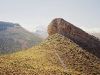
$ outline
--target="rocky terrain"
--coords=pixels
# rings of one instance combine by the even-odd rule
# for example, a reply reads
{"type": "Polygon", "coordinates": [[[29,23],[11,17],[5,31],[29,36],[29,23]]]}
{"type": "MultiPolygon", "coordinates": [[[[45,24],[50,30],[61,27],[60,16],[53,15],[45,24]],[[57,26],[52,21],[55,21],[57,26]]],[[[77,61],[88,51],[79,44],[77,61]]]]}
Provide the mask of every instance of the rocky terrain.
{"type": "Polygon", "coordinates": [[[85,49],[93,54],[94,54],[98,57],[100,57],[100,43],[99,39],[98,39],[95,37],[87,33],[81,29],[70,23],[61,18],[57,18],[55,19],[49,24],[48,28],[48,32],[50,36],[56,33],[58,33],[65,36],[66,37],[72,40],[77,44],[84,49],[85,49]]]}
{"type": "Polygon", "coordinates": [[[86,51],[81,48],[76,44],[72,41],[64,36],[63,36],[59,34],[55,34],[51,36],[50,37],[40,44],[25,51],[22,51],[15,53],[3,56],[0,57],[0,74],[3,75],[100,75],[100,59],[97,58],[97,57],[90,53],[86,51]]]}
{"type": "Polygon", "coordinates": [[[42,39],[37,36],[34,34],[29,32],[22,27],[18,24],[7,22],[2,22],[1,20],[0,25],[0,54],[2,54],[14,52],[20,50],[26,49],[31,47],[36,44],[40,42],[42,39]]]}
{"type": "Polygon", "coordinates": [[[100,75],[100,58],[95,54],[100,51],[99,50],[88,48],[88,46],[92,46],[90,47],[94,48],[96,47],[91,44],[90,44],[85,48],[84,49],[85,42],[87,44],[85,40],[90,41],[92,43],[94,42],[97,46],[99,49],[98,44],[99,43],[98,39],[91,35],[90,35],[82,30],[69,23],[62,19],[54,19],[48,27],[48,31],[49,35],[47,39],[44,40],[44,41],[37,45],[32,47],[27,50],[25,50],[14,53],[1,56],[0,57],[0,75],[100,75]],[[98,43],[96,43],[94,41],[95,39],[98,43]],[[92,51],[95,51],[93,54],[92,51]],[[92,38],[92,40],[90,39],[88,38],[92,38]],[[68,23],[67,25],[65,24],[68,23]]]}

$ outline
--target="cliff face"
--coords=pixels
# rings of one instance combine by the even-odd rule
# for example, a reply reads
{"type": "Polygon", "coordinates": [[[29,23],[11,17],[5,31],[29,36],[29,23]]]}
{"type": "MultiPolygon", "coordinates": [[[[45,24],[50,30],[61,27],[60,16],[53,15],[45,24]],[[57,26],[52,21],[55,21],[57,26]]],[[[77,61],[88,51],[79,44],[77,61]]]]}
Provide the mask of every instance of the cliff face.
{"type": "Polygon", "coordinates": [[[94,54],[99,57],[100,57],[100,41],[96,38],[94,36],[90,35],[84,31],[70,23],[61,18],[57,18],[55,19],[49,24],[48,28],[48,32],[49,36],[54,35],[52,34],[58,33],[63,35],[74,41],[76,43],[81,47],[85,49],[93,54],[94,54]]]}

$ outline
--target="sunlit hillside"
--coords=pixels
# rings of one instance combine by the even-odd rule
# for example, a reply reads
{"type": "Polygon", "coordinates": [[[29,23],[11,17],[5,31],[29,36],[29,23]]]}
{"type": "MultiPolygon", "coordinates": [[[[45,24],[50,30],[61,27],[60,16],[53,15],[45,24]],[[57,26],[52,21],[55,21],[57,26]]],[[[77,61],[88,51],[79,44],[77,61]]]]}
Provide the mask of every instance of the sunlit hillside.
{"type": "Polygon", "coordinates": [[[15,53],[3,56],[0,57],[0,75],[100,75],[100,60],[98,58],[82,49],[80,47],[70,40],[59,34],[55,34],[51,36],[46,40],[37,46],[34,47],[29,49],[30,50],[22,51],[15,53]]]}

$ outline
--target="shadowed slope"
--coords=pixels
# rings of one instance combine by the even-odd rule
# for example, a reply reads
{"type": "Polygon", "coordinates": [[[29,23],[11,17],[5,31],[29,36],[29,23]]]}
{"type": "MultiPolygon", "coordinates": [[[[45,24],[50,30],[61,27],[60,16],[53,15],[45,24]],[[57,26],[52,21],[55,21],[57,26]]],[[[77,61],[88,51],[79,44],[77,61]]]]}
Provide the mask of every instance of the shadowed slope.
{"type": "Polygon", "coordinates": [[[39,45],[32,48],[28,50],[19,52],[17,53],[12,54],[3,56],[0,57],[0,74],[5,75],[13,75],[17,74],[26,75],[99,75],[100,73],[100,60],[96,57],[90,53],[87,52],[81,48],[69,39],[59,34],[55,34],[51,36],[46,40],[39,45]]]}
{"type": "Polygon", "coordinates": [[[72,40],[81,47],[85,49],[98,57],[100,57],[100,41],[95,37],[91,35],[90,35],[84,31],[70,23],[61,18],[57,18],[55,19],[49,24],[48,28],[48,32],[50,36],[56,33],[62,34],[63,35],[68,38],[72,40]]]}

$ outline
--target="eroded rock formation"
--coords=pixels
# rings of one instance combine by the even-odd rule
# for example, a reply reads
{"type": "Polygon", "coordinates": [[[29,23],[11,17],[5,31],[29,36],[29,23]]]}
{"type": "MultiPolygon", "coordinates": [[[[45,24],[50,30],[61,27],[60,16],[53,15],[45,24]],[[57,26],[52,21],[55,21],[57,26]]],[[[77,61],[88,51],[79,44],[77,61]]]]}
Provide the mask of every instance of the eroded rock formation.
{"type": "Polygon", "coordinates": [[[100,41],[95,37],[91,35],[90,35],[81,29],[70,23],[61,18],[57,18],[53,20],[48,26],[48,32],[49,36],[54,34],[57,33],[61,34],[67,37],[72,40],[76,43],[81,47],[85,49],[86,50],[87,50],[93,54],[94,54],[99,57],[100,57],[100,41]]]}

